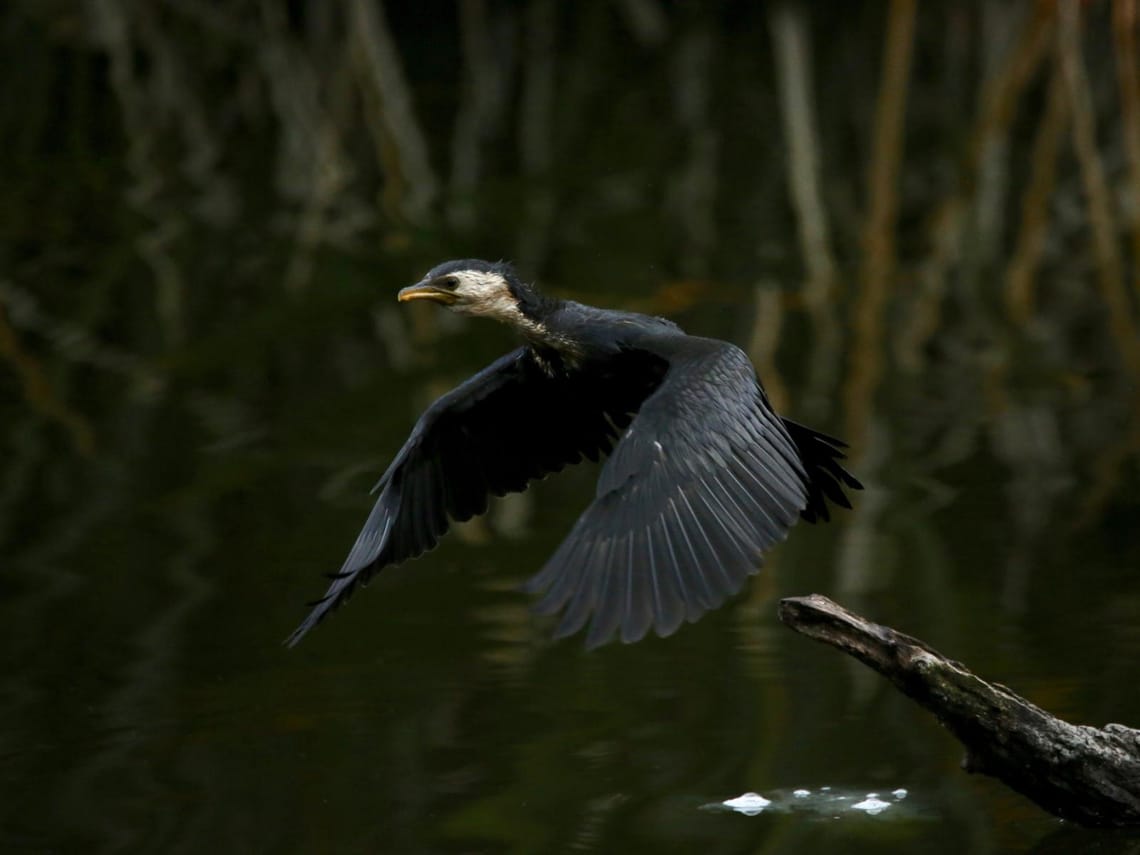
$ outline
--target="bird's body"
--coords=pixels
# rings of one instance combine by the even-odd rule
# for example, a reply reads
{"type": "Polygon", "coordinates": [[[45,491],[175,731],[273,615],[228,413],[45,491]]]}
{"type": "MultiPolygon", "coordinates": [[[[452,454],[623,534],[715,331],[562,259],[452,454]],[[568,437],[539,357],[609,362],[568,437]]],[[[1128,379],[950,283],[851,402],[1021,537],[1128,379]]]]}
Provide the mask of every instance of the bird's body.
{"type": "Polygon", "coordinates": [[[773,410],[744,352],[727,342],[689,336],[669,320],[546,298],[518,280],[509,265],[469,260],[438,265],[420,284],[400,291],[400,300],[429,299],[466,314],[490,317],[515,327],[525,342],[429,406],[377,486],[378,499],[349,555],[325,595],[287,642],[293,644],[377,571],[432,549],[453,519],[463,521],[486,510],[488,496],[522,491],[529,482],[583,459],[609,458],[601,469],[594,501],[528,588],[544,592],[538,610],[564,613],[556,635],[572,634],[589,622],[588,645],[602,644],[617,634],[627,643],[642,638],[651,627],[662,637],[719,605],[759,569],[763,553],[784,537],[798,515],[810,521],[829,518],[825,498],[850,508],[841,486],[861,487],[840,465],[843,443],[781,418],[773,410]]]}

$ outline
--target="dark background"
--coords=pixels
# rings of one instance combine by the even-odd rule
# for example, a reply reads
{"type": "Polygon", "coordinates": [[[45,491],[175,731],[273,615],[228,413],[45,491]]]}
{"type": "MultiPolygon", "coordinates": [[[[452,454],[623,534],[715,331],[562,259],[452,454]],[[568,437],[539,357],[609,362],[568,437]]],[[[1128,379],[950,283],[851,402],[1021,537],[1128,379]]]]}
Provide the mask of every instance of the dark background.
{"type": "Polygon", "coordinates": [[[1140,74],[1134,2],[669,3],[658,0],[446,4],[12,0],[0,21],[0,849],[63,852],[1103,852],[1136,851],[1136,841],[1073,831],[994,782],[961,773],[959,746],[876,676],[779,626],[776,598],[815,591],[913,634],[1073,722],[1140,724],[1139,471],[1140,74]],[[294,651],[279,646],[350,545],[370,505],[367,492],[431,399],[514,345],[505,330],[395,301],[395,292],[441,260],[467,256],[510,259],[548,291],[598,304],[667,314],[689,330],[745,346],[783,412],[852,441],[851,466],[868,490],[831,526],[797,526],[740,598],[670,638],[585,652],[578,637],[554,644],[517,585],[540,567],[590,499],[595,471],[583,466],[494,505],[486,518],[460,527],[434,553],[384,575],[294,651]],[[777,802],[757,817],[701,809],[751,789],[777,802]],[[875,817],[848,805],[902,787],[909,795],[875,817]]]}

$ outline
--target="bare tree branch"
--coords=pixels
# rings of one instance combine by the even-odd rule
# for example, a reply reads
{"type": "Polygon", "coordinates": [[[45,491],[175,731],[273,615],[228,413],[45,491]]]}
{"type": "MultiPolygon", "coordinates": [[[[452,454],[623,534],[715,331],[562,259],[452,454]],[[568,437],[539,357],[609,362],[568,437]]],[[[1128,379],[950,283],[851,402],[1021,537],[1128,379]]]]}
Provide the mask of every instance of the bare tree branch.
{"type": "Polygon", "coordinates": [[[854,614],[821,595],[783,599],[779,607],[779,620],[798,632],[842,650],[887,677],[895,687],[929,711],[967,748],[964,769],[995,777],[1055,815],[1090,827],[1140,827],[1140,732],[1114,723],[1101,728],[1073,725],[1056,718],[1001,685],[989,683],[917,639],[854,614]]]}

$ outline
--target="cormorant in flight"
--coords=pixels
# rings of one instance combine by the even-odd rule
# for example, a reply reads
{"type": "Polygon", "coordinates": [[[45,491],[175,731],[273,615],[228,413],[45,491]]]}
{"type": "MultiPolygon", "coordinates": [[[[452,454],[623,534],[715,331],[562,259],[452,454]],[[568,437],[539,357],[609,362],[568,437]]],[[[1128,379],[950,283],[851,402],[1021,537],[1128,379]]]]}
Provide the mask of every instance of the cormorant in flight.
{"type": "Polygon", "coordinates": [[[399,301],[431,300],[459,313],[503,321],[521,334],[525,344],[497,360],[430,405],[375,488],[378,498],[345,562],[326,593],[287,641],[291,646],[376,572],[432,549],[453,520],[464,521],[486,510],[489,496],[524,490],[529,482],[582,460],[609,457],[600,472],[594,500],[527,589],[543,594],[536,607],[542,613],[563,613],[555,635],[562,637],[589,625],[587,645],[604,644],[616,634],[626,643],[640,639],[651,629],[664,637],[722,603],[759,569],[763,554],[784,537],[798,516],[810,522],[830,519],[825,499],[850,509],[842,488],[861,489],[860,483],[841,467],[844,443],[776,415],[747,357],[732,343],[687,335],[669,320],[546,297],[521,281],[509,264],[462,259],[435,266],[422,281],[399,292],[399,301]]]}

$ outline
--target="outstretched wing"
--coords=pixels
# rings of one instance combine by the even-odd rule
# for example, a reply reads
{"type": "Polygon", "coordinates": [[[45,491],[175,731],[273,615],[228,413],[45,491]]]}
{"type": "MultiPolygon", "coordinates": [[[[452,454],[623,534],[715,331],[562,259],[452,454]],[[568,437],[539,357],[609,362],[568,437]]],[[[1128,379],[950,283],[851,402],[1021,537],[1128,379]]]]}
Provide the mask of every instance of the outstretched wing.
{"type": "Polygon", "coordinates": [[[758,571],[764,552],[781,540],[812,497],[812,480],[782,419],[773,412],[745,354],[732,345],[706,339],[671,337],[656,343],[671,368],[622,436],[600,474],[594,501],[544,568],[527,585],[533,591],[546,591],[536,607],[543,613],[564,612],[556,635],[575,633],[592,617],[587,642],[590,647],[607,642],[618,631],[623,642],[640,640],[652,626],[661,637],[673,633],[685,619],[692,621],[739,590],[748,576],[758,571]]]}
{"type": "Polygon", "coordinates": [[[407,441],[377,485],[378,498],[347,558],[325,594],[285,643],[293,645],[380,569],[419,555],[435,546],[449,526],[449,519],[464,521],[486,510],[488,496],[523,490],[529,481],[559,470],[586,457],[595,461],[610,450],[618,434],[662,378],[665,362],[647,353],[621,354],[601,370],[554,377],[546,375],[528,348],[519,348],[493,363],[438,400],[423,413],[407,441]]]}

